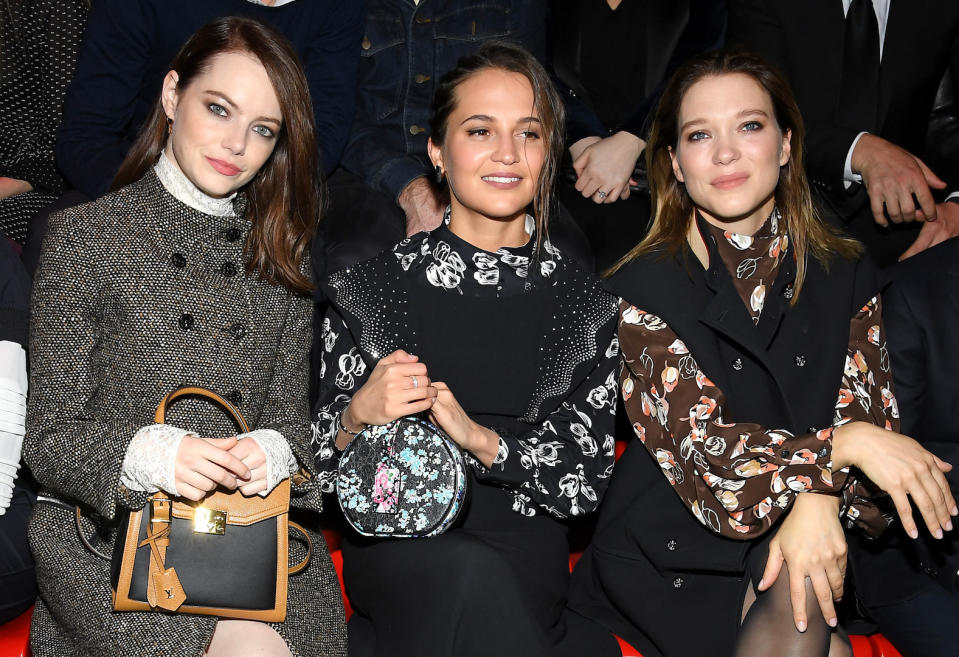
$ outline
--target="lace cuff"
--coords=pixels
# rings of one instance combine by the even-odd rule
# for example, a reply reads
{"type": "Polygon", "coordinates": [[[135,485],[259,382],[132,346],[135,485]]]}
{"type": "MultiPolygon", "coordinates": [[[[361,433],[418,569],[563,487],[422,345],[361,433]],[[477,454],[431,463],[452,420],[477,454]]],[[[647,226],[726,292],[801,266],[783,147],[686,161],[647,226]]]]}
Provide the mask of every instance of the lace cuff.
{"type": "Polygon", "coordinates": [[[156,424],[143,427],[137,431],[127,449],[121,471],[120,483],[131,490],[149,492],[160,490],[172,495],[178,495],[175,479],[175,464],[177,451],[183,437],[196,434],[187,430],[164,424],[156,424]]]}
{"type": "Polygon", "coordinates": [[[237,435],[239,439],[249,438],[254,440],[264,453],[266,464],[266,477],[267,489],[257,494],[263,497],[267,495],[282,481],[290,476],[297,468],[297,463],[288,442],[278,431],[271,429],[257,429],[250,432],[237,435]]]}

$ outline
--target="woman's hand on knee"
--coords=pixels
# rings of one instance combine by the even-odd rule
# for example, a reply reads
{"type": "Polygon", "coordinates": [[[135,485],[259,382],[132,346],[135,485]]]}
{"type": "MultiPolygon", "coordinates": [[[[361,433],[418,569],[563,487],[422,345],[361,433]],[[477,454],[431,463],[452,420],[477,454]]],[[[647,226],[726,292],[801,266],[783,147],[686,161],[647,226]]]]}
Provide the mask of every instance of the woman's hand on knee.
{"type": "Polygon", "coordinates": [[[806,581],[809,577],[823,617],[830,626],[836,626],[837,619],[833,601],[841,598],[846,567],[847,544],[839,519],[839,499],[835,496],[811,493],[798,494],[793,506],[770,542],[769,555],[759,588],[762,592],[771,587],[779,577],[783,564],[787,566],[794,621],[800,632],[808,627],[806,581]]]}
{"type": "Polygon", "coordinates": [[[904,529],[913,539],[919,536],[909,500],[910,496],[920,512],[930,533],[937,538],[943,538],[943,531],[952,531],[951,517],[959,514],[956,503],[944,474],[952,469],[951,465],[941,460],[910,437],[863,422],[853,422],[836,428],[833,435],[833,458],[834,470],[854,464],[878,486],[889,494],[895,505],[904,529]]]}
{"type": "Polygon", "coordinates": [[[426,365],[418,361],[418,357],[401,350],[397,350],[381,359],[374,368],[369,378],[354,394],[348,408],[350,429],[365,425],[382,425],[401,417],[422,412],[431,409],[437,393],[428,377],[426,365]]]}
{"type": "Polygon", "coordinates": [[[237,488],[237,479],[247,479],[250,475],[250,469],[239,459],[228,451],[237,444],[237,437],[214,439],[188,435],[182,439],[177,450],[174,467],[175,481],[178,494],[191,500],[198,501],[219,486],[232,490],[237,488]]]}

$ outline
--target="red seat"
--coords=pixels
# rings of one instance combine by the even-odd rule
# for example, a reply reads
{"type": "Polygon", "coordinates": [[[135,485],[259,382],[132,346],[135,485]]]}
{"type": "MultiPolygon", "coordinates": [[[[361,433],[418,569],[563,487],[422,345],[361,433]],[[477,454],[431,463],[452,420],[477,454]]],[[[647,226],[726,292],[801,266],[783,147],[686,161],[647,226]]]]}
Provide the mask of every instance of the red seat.
{"type": "Polygon", "coordinates": [[[5,624],[0,625],[0,657],[29,657],[31,653],[29,647],[29,633],[33,609],[32,607],[19,616],[5,624]]]}
{"type": "MultiPolygon", "coordinates": [[[[868,637],[873,649],[873,657],[903,657],[882,634],[875,634],[868,637]]],[[[859,657],[859,655],[854,656],[859,657]]]]}

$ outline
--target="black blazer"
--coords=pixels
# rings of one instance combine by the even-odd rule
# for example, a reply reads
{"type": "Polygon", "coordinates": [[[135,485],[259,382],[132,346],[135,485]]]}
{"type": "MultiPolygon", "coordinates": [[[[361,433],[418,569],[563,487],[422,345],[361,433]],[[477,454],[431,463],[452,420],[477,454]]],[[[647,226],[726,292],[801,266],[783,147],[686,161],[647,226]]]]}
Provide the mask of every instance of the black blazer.
{"type": "MultiPolygon", "coordinates": [[[[903,262],[892,270],[892,281],[884,293],[884,316],[902,432],[919,440],[928,449],[957,468],[946,475],[955,496],[959,496],[959,427],[955,414],[959,404],[959,348],[956,341],[956,329],[959,325],[959,238],[954,238],[903,262]]],[[[943,542],[934,540],[920,527],[920,540],[907,539],[898,524],[878,541],[861,541],[854,562],[864,575],[858,578],[860,593],[867,605],[885,604],[908,599],[923,590],[935,587],[937,581],[951,591],[959,585],[959,535],[954,529],[943,542]]]]}
{"type": "MultiPolygon", "coordinates": [[[[842,179],[847,150],[862,127],[843,123],[838,114],[841,80],[845,21],[841,0],[729,0],[730,17],[727,43],[744,44],[758,51],[784,72],[792,85],[808,129],[807,147],[808,165],[812,182],[836,194],[845,193],[842,179]]],[[[924,155],[926,129],[939,85],[949,66],[955,79],[959,74],[959,4],[953,0],[891,0],[880,71],[879,126],[877,134],[920,157],[924,155]]],[[[959,180],[949,181],[956,189],[959,180]]]]}
{"type": "MultiPolygon", "coordinates": [[[[632,262],[611,280],[612,290],[631,303],[661,317],[687,345],[703,371],[726,395],[725,421],[757,423],[801,433],[831,425],[836,397],[842,377],[852,315],[878,290],[872,265],[833,258],[828,274],[816,261],[810,261],[797,305],[789,305],[796,265],[788,253],[768,294],[759,326],[754,325],[711,241],[711,268],[704,270],[689,249],[677,256],[646,255],[632,262]]],[[[619,460],[602,506],[593,539],[573,574],[568,606],[621,636],[648,657],[698,655],[706,646],[716,655],[732,654],[744,595],[747,552],[757,542],[737,541],[708,532],[679,500],[643,444],[633,440],[619,460]]]]}

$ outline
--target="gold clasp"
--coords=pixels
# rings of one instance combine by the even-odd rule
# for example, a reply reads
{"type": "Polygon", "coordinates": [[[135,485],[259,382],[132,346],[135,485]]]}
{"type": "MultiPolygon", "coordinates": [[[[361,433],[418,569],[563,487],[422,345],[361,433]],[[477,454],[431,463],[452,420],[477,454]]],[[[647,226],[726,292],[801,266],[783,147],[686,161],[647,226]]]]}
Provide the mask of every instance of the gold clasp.
{"type": "Polygon", "coordinates": [[[194,525],[193,529],[194,533],[199,533],[219,535],[224,535],[227,521],[227,513],[223,511],[219,511],[201,507],[197,507],[194,511],[194,525]]]}

